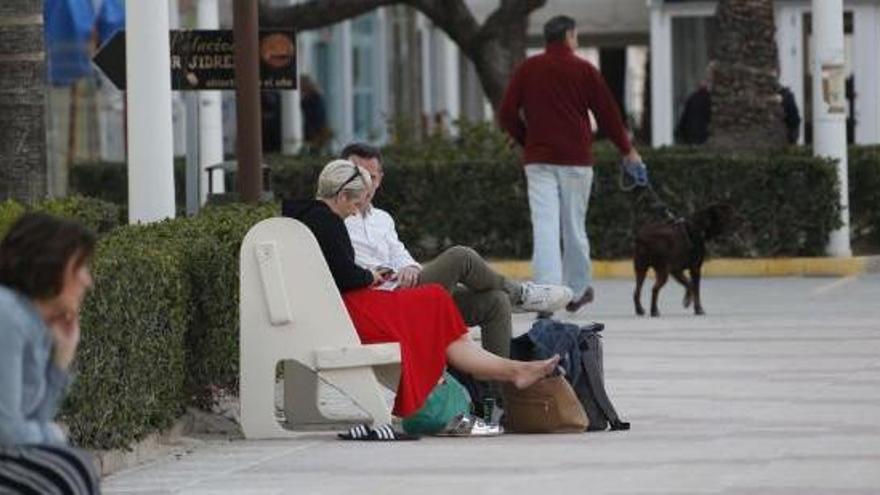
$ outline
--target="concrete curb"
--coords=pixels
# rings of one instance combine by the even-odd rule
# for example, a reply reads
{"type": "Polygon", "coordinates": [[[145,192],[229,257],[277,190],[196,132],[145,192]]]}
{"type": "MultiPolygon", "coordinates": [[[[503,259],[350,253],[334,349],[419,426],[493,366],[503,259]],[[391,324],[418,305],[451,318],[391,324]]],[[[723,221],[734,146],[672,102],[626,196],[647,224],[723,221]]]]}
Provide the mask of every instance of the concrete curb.
{"type": "MultiPolygon", "coordinates": [[[[880,256],[862,256],[845,258],[767,258],[747,259],[727,258],[711,259],[704,264],[703,275],[711,277],[772,277],[795,276],[854,276],[869,273],[880,273],[880,256]]],[[[597,279],[634,278],[632,260],[593,260],[593,277],[597,279]]],[[[530,262],[519,260],[497,260],[490,263],[495,269],[506,276],[516,279],[530,279],[532,275],[530,262]]]]}
{"type": "Polygon", "coordinates": [[[184,432],[186,428],[186,418],[180,418],[168,430],[158,433],[153,433],[125,449],[105,450],[92,450],[91,452],[95,459],[96,464],[102,477],[152,461],[167,455],[186,451],[189,447],[182,442],[184,432]]]}
{"type": "MultiPolygon", "coordinates": [[[[97,467],[103,477],[172,455],[179,457],[192,452],[202,446],[209,440],[221,439],[225,441],[244,438],[237,422],[220,413],[212,413],[189,407],[184,415],[177,419],[171,427],[164,431],[150,434],[143,439],[134,443],[125,449],[103,450],[91,450],[97,467]]],[[[234,405],[236,416],[238,407],[236,401],[234,405]]]]}

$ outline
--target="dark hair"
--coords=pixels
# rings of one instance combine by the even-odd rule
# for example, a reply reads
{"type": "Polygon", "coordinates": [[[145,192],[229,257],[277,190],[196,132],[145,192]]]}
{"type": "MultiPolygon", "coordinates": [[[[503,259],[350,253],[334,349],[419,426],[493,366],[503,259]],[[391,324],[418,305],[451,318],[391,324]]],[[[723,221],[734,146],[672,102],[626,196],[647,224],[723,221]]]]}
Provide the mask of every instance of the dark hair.
{"type": "Polygon", "coordinates": [[[546,44],[565,40],[566,34],[569,31],[575,29],[576,23],[574,19],[568,16],[561,15],[552,18],[544,24],[543,31],[546,44]]]}
{"type": "Polygon", "coordinates": [[[96,239],[92,232],[77,222],[60,218],[43,213],[25,213],[14,223],[0,244],[0,284],[18,291],[31,299],[47,299],[58,295],[62,289],[64,272],[70,260],[74,260],[74,267],[79,268],[89,260],[94,250],[96,239]]]}
{"type": "Polygon", "coordinates": [[[345,146],[339,156],[342,159],[348,160],[352,155],[368,159],[375,158],[381,161],[381,153],[377,147],[361,142],[354,142],[345,146]]]}

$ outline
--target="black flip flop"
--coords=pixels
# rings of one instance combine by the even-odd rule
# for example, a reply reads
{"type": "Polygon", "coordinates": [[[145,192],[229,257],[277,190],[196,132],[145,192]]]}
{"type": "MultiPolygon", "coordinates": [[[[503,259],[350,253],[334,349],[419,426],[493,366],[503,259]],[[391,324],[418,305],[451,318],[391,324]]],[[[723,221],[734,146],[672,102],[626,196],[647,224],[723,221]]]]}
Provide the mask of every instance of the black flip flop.
{"type": "Polygon", "coordinates": [[[383,425],[375,429],[365,424],[359,424],[349,429],[348,432],[338,434],[338,438],[345,440],[368,441],[406,441],[417,440],[421,437],[394,430],[390,425],[383,425]]]}

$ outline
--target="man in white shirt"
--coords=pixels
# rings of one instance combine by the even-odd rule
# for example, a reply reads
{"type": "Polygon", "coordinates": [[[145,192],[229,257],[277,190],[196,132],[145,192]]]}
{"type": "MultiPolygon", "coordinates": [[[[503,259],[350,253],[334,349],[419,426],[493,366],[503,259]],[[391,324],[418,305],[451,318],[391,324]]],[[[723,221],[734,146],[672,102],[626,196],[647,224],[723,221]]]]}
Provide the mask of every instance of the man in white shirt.
{"type": "Polygon", "coordinates": [[[483,347],[500,356],[509,357],[512,324],[511,315],[514,308],[522,311],[551,312],[563,308],[572,298],[572,291],[566,287],[512,281],[494,271],[472,248],[454,245],[423,266],[415,261],[398,237],[393,219],[389,213],[371,205],[371,201],[382,181],[383,171],[380,152],[377,148],[363,143],[352,143],[345,147],[340,156],[364,168],[370,173],[373,185],[361,214],[348,217],[345,222],[356,254],[356,263],[365,268],[387,267],[395,271],[399,288],[439,282],[451,293],[466,323],[480,326],[483,347]]]}

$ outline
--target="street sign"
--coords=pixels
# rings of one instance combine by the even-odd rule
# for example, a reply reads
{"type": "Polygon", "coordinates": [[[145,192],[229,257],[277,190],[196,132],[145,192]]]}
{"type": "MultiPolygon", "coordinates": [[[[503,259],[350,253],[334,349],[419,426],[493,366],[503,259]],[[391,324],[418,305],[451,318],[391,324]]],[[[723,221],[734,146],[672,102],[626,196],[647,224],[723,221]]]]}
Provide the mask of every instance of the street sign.
{"type": "MultiPolygon", "coordinates": [[[[234,65],[234,42],[232,30],[173,30],[169,32],[170,38],[170,53],[171,81],[173,90],[230,90],[235,88],[234,65]]],[[[263,90],[285,89],[295,89],[297,84],[295,32],[289,30],[259,30],[260,72],[261,86],[263,90]]],[[[126,90],[126,43],[124,30],[120,30],[99,48],[93,61],[118,89],[126,90]]]]}

